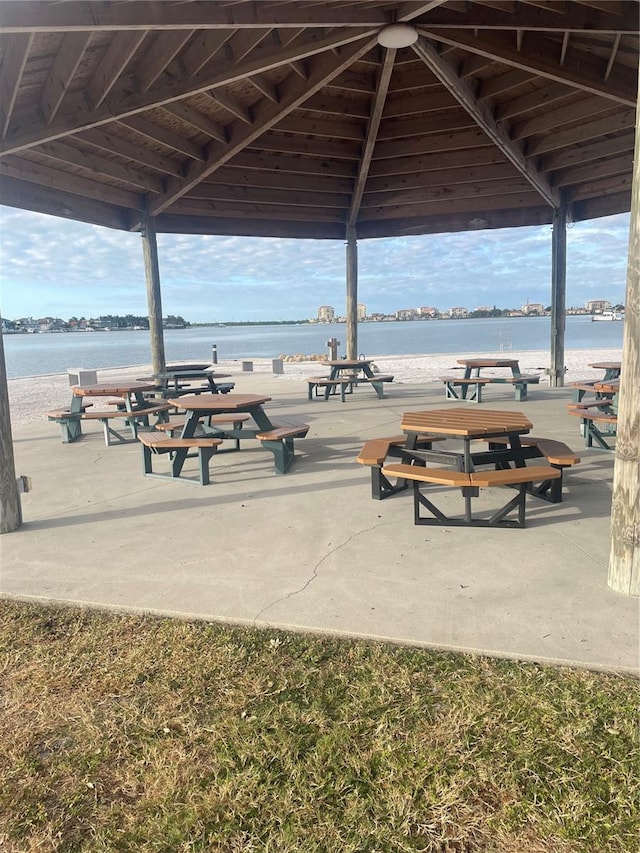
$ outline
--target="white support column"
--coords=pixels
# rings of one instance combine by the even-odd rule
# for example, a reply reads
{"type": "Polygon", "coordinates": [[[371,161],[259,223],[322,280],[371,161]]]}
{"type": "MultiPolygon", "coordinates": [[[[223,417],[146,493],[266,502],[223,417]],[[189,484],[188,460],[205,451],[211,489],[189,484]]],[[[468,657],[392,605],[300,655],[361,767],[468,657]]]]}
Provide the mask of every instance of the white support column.
{"type": "Polygon", "coordinates": [[[15,468],[6,371],[2,333],[0,331],[0,534],[12,532],[18,529],[21,524],[21,518],[20,499],[16,481],[15,468]]]}
{"type": "Polygon", "coordinates": [[[551,360],[549,374],[551,387],[559,387],[564,386],[566,309],[566,236],[567,208],[563,205],[555,211],[553,220],[552,243],[552,277],[551,300],[551,360]]]}
{"type": "Polygon", "coordinates": [[[141,221],[141,231],[145,269],[149,321],[151,354],[154,374],[164,373],[166,369],[166,364],[163,334],[161,293],[155,218],[148,216],[144,216],[141,221]]]}
{"type": "Polygon", "coordinates": [[[357,328],[358,275],[356,228],[348,225],[346,232],[347,243],[346,248],[346,358],[351,359],[357,359],[358,355],[357,328]]]}
{"type": "Polygon", "coordinates": [[[608,584],[611,589],[629,595],[640,596],[640,97],[639,93],[636,118],[635,150],[632,189],[625,314],[616,442],[611,518],[611,547],[608,574],[608,584]]]}

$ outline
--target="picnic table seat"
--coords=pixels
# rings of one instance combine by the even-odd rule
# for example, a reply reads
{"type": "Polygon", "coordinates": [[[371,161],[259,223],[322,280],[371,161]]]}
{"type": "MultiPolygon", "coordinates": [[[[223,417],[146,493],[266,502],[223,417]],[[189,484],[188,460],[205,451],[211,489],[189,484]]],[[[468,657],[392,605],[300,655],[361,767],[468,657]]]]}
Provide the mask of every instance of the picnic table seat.
{"type": "Polygon", "coordinates": [[[375,374],[370,377],[362,377],[357,381],[372,384],[377,395],[380,399],[384,398],[384,387],[385,383],[392,382],[394,379],[394,375],[382,374],[375,374]]]}
{"type": "MultiPolygon", "coordinates": [[[[371,466],[371,497],[376,500],[382,500],[391,495],[404,490],[408,487],[408,481],[404,478],[398,479],[394,484],[381,472],[388,456],[408,463],[411,459],[406,450],[407,435],[399,435],[394,437],[369,439],[364,444],[356,460],[359,464],[371,466]]],[[[431,449],[433,441],[444,441],[444,437],[425,435],[418,435],[416,442],[416,447],[422,449],[431,449]]]]}
{"type": "Polygon", "coordinates": [[[331,393],[339,389],[341,396],[341,402],[345,402],[345,394],[347,388],[352,389],[354,379],[346,376],[333,379],[323,376],[316,376],[307,378],[308,386],[308,399],[311,400],[315,397],[323,396],[325,400],[328,400],[331,393]],[[321,396],[318,389],[324,389],[321,396]]]}
{"type": "Polygon", "coordinates": [[[585,441],[585,447],[594,447],[594,443],[604,450],[614,450],[609,441],[617,434],[617,411],[612,399],[602,399],[592,403],[568,404],[568,413],[581,419],[580,429],[585,441]]]}
{"type": "Polygon", "coordinates": [[[191,438],[181,438],[168,436],[160,432],[154,431],[152,432],[141,432],[137,436],[142,445],[143,457],[143,471],[146,476],[167,479],[180,479],[187,482],[196,482],[189,478],[180,476],[175,476],[171,473],[163,474],[152,471],[152,458],[154,454],[158,455],[167,454],[171,457],[178,450],[196,450],[199,462],[199,484],[203,486],[210,484],[209,461],[222,442],[222,438],[195,436],[191,438]]]}
{"type": "Polygon", "coordinates": [[[442,469],[403,464],[394,464],[383,467],[382,472],[385,476],[394,476],[412,481],[414,500],[414,525],[476,526],[485,527],[513,527],[524,528],[526,524],[526,498],[528,484],[561,477],[560,469],[547,466],[539,466],[481,471],[466,473],[453,469],[442,469]],[[472,517],[468,518],[449,517],[430,501],[421,490],[427,484],[460,488],[464,494],[466,489],[487,488],[497,486],[518,486],[518,494],[487,518],[472,517]],[[507,518],[513,510],[517,511],[517,519],[507,518]],[[432,515],[426,516],[420,513],[422,506],[432,515]]]}
{"type": "Polygon", "coordinates": [[[294,460],[294,439],[306,437],[310,426],[306,424],[298,424],[285,421],[278,422],[272,422],[272,429],[258,432],[255,437],[261,441],[262,446],[273,453],[276,474],[285,474],[294,460]]]}
{"type": "Polygon", "coordinates": [[[445,384],[445,399],[463,399],[479,403],[482,402],[482,390],[484,386],[492,384],[510,384],[514,386],[516,401],[523,401],[528,397],[528,384],[538,384],[541,376],[537,374],[521,374],[517,376],[490,376],[490,375],[466,377],[451,375],[440,376],[440,380],[445,384]],[[456,388],[464,389],[462,395],[457,393],[456,388]],[[468,389],[472,389],[470,395],[468,389]]]}
{"type": "MultiPolygon", "coordinates": [[[[571,467],[581,461],[579,456],[569,447],[565,443],[549,438],[526,435],[520,437],[524,459],[543,458],[554,468],[560,470],[560,478],[555,477],[549,480],[541,481],[537,485],[531,484],[528,490],[533,494],[552,503],[562,502],[563,472],[565,468],[571,467]]],[[[492,437],[487,440],[490,450],[496,449],[501,446],[508,446],[509,442],[508,437],[492,437]]]]}
{"type": "MultiPolygon", "coordinates": [[[[122,408],[114,409],[94,409],[88,412],[88,408],[93,408],[93,404],[82,404],[77,411],[71,411],[69,407],[64,407],[52,410],[46,413],[48,420],[60,423],[62,443],[71,443],[82,435],[80,423],[84,420],[98,420],[103,427],[106,446],[111,446],[113,437],[120,443],[128,441],[110,425],[110,421],[118,420],[130,428],[132,440],[136,438],[140,427],[152,428],[149,423],[149,416],[157,415],[156,425],[167,419],[167,412],[175,408],[168,403],[162,402],[148,405],[130,412],[122,408]]],[[[111,402],[118,404],[117,400],[111,402]]]]}
{"type": "MultiPolygon", "coordinates": [[[[245,422],[251,419],[251,415],[244,413],[230,413],[226,414],[211,415],[206,418],[208,424],[213,426],[218,425],[230,424],[234,430],[241,430],[245,422]]],[[[182,420],[178,422],[174,421],[156,425],[156,429],[168,433],[173,437],[175,433],[182,431],[186,422],[182,420]]],[[[240,449],[240,436],[233,437],[236,451],[240,449]]]]}

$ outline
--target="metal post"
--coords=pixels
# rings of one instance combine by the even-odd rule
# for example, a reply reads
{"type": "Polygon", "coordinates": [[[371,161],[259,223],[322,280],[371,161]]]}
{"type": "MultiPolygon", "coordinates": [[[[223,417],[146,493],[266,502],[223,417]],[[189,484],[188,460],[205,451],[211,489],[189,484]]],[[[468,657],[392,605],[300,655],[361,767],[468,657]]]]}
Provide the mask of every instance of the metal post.
{"type": "Polygon", "coordinates": [[[549,373],[551,387],[564,387],[565,361],[566,294],[566,239],[567,207],[563,205],[554,212],[552,238],[552,277],[551,300],[551,361],[549,373]]]}
{"type": "Polygon", "coordinates": [[[148,216],[143,216],[141,222],[141,231],[145,268],[152,363],[154,375],[166,372],[166,365],[163,332],[161,294],[155,218],[148,216]]]}
{"type": "Polygon", "coordinates": [[[346,250],[347,260],[346,271],[346,359],[356,359],[358,350],[357,341],[357,308],[358,272],[357,251],[356,228],[349,225],[346,230],[347,245],[346,250]]]}
{"type": "Polygon", "coordinates": [[[212,348],[212,364],[217,364],[218,362],[217,345],[213,343],[212,348]]]}

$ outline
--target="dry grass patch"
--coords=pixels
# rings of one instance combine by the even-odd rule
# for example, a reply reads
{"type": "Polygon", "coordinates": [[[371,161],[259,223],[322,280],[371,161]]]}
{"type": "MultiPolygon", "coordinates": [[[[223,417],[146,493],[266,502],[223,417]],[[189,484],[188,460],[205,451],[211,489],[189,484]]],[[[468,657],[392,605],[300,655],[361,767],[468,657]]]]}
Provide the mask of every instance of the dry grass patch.
{"type": "Polygon", "coordinates": [[[55,851],[205,851],[213,853],[398,853],[409,850],[433,853],[630,853],[637,849],[639,813],[638,683],[619,677],[377,644],[70,609],[55,609],[5,601],[0,603],[0,648],[2,664],[2,714],[0,718],[0,849],[25,853],[55,851]]]}

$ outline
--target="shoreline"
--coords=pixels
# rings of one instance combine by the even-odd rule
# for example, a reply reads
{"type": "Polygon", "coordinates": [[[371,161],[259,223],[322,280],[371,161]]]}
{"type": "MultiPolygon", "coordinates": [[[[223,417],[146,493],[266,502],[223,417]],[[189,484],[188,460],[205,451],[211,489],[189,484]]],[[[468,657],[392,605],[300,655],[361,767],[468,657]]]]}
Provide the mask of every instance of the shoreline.
{"type": "MultiPolygon", "coordinates": [[[[439,383],[441,374],[462,369],[456,359],[477,357],[518,359],[522,373],[540,373],[542,385],[548,384],[549,350],[512,350],[478,354],[478,353],[395,355],[373,356],[374,367],[378,372],[393,374],[395,385],[429,383],[439,383]]],[[[67,373],[54,373],[7,379],[12,426],[16,426],[42,420],[50,409],[68,405],[70,395],[67,373]]],[[[236,391],[242,383],[242,379],[267,375],[281,381],[305,382],[304,391],[306,395],[306,379],[323,368],[319,360],[309,360],[309,355],[295,356],[296,361],[284,361],[284,374],[272,374],[272,359],[220,359],[215,368],[220,372],[231,373],[231,380],[236,382],[236,391]],[[242,360],[253,362],[253,372],[242,372],[242,360]]],[[[622,350],[618,348],[565,350],[565,384],[582,379],[597,379],[602,373],[588,366],[593,362],[622,360],[622,350]]],[[[150,374],[153,367],[149,363],[124,367],[98,369],[98,381],[108,381],[116,378],[136,379],[150,374]]],[[[96,408],[106,407],[105,403],[96,408]]]]}

